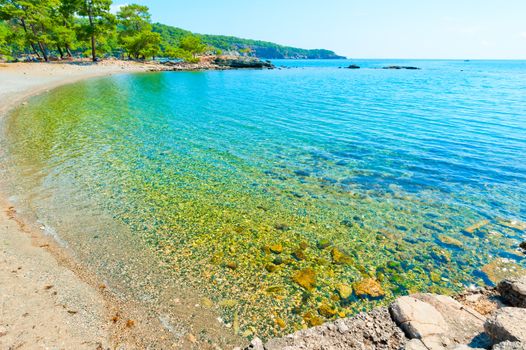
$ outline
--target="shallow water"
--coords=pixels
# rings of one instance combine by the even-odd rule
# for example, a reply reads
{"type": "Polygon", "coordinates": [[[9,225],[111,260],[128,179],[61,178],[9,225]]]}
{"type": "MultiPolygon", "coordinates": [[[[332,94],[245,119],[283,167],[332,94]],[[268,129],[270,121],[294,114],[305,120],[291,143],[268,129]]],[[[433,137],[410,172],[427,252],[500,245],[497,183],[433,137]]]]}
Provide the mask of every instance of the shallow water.
{"type": "MultiPolygon", "coordinates": [[[[10,193],[22,209],[56,234],[80,258],[111,282],[141,299],[156,298],[166,286],[189,288],[200,303],[220,314],[223,323],[239,335],[273,336],[384,304],[399,294],[417,291],[445,292],[458,290],[465,285],[491,283],[481,267],[500,256],[519,266],[526,266],[526,262],[517,245],[526,238],[519,221],[526,221],[526,61],[354,61],[363,68],[359,70],[338,69],[351,61],[275,61],[280,70],[135,74],[96,79],[64,87],[33,99],[3,122],[1,143],[10,193]],[[373,297],[357,296],[362,280],[378,284],[382,290],[373,297]],[[376,69],[394,64],[419,66],[419,71],[376,69]],[[163,272],[149,271],[147,264],[162,266],[163,272]],[[354,287],[355,292],[347,297],[344,286],[354,287]],[[153,256],[134,260],[146,250],[153,256]],[[478,222],[480,228],[465,230],[478,222]]],[[[165,293],[160,303],[171,299],[165,293]]]]}

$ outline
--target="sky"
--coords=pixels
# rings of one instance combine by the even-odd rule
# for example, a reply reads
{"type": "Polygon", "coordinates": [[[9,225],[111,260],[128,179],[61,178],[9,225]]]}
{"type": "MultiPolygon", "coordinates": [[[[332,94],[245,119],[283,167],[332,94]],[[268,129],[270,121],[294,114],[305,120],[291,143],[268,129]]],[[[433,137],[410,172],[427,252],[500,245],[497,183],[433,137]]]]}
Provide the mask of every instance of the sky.
{"type": "Polygon", "coordinates": [[[124,1],[114,0],[115,6],[132,2],[147,5],[151,11],[153,21],[184,28],[198,33],[231,35],[246,38],[270,41],[285,45],[304,48],[326,48],[351,58],[439,58],[472,59],[526,59],[526,0],[226,0],[140,0],[124,1]]]}

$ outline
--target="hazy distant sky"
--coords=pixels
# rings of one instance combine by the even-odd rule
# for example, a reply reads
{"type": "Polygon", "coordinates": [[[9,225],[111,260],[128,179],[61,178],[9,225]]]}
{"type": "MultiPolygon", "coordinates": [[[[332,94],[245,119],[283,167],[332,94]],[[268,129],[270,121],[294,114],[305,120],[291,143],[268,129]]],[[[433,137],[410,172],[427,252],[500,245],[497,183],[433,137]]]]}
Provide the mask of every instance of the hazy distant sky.
{"type": "Polygon", "coordinates": [[[271,41],[281,44],[305,48],[325,48],[333,50],[340,54],[354,58],[493,58],[526,59],[526,0],[192,0],[139,0],[135,1],[113,0],[118,4],[135,2],[149,6],[153,16],[153,20],[201,33],[232,35],[241,37],[271,41]]]}

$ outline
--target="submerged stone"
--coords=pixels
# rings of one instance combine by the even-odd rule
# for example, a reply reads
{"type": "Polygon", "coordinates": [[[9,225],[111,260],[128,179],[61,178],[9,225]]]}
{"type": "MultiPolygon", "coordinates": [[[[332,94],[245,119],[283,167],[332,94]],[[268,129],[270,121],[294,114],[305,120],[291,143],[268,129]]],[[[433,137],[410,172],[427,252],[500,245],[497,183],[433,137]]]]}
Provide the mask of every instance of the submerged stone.
{"type": "Polygon", "coordinates": [[[290,227],[288,225],[281,223],[279,223],[274,226],[275,228],[276,229],[282,231],[286,231],[290,230],[290,227]]]}
{"type": "Polygon", "coordinates": [[[218,305],[221,307],[230,308],[234,307],[239,303],[235,300],[231,299],[226,299],[221,301],[220,301],[218,305]]]}
{"type": "Polygon", "coordinates": [[[349,265],[353,263],[353,261],[351,257],[339,249],[337,248],[333,248],[331,252],[332,259],[335,264],[336,264],[345,265],[343,264],[349,265]]]}
{"type": "Polygon", "coordinates": [[[316,284],[316,274],[314,270],[310,268],[307,268],[296,272],[292,277],[293,281],[305,289],[309,291],[313,290],[316,284]]]}
{"type": "Polygon", "coordinates": [[[490,223],[490,221],[488,220],[482,220],[469,227],[464,229],[464,231],[470,234],[474,234],[474,233],[490,223]]]}
{"type": "Polygon", "coordinates": [[[347,299],[352,295],[353,291],[352,287],[346,284],[341,284],[336,287],[339,296],[343,299],[347,299]]]}
{"type": "Polygon", "coordinates": [[[301,177],[306,177],[310,176],[310,172],[303,170],[298,170],[294,171],[294,174],[301,177]]]}
{"type": "Polygon", "coordinates": [[[307,257],[306,256],[305,252],[302,250],[298,249],[294,251],[292,255],[297,260],[306,260],[307,257]]]}
{"type": "Polygon", "coordinates": [[[230,261],[232,262],[227,262],[226,267],[233,270],[237,269],[238,265],[236,262],[234,262],[230,261]]]}
{"type": "Polygon", "coordinates": [[[459,247],[459,248],[463,246],[463,243],[460,241],[452,237],[446,235],[442,235],[442,234],[438,236],[439,241],[447,245],[451,245],[454,246],[459,247]]]}
{"type": "Polygon", "coordinates": [[[328,240],[323,239],[323,240],[318,241],[317,246],[318,248],[322,250],[327,248],[331,246],[331,242],[328,240]]]}
{"type": "Polygon", "coordinates": [[[280,265],[284,263],[284,261],[282,257],[281,256],[277,256],[275,259],[274,257],[273,264],[278,265],[280,265]]]}
{"type": "Polygon", "coordinates": [[[313,327],[321,325],[324,323],[324,320],[320,317],[311,312],[307,312],[303,317],[304,321],[306,322],[309,327],[313,327]]]}
{"type": "Polygon", "coordinates": [[[274,272],[279,268],[275,265],[270,263],[265,266],[265,269],[269,272],[274,272]]]}
{"type": "Polygon", "coordinates": [[[441,278],[441,275],[438,273],[433,271],[431,272],[430,273],[430,277],[431,281],[432,281],[436,283],[440,282],[441,278]]]}
{"type": "Polygon", "coordinates": [[[526,222],[524,222],[516,220],[512,220],[498,219],[498,223],[503,226],[516,230],[521,231],[526,231],[526,222]]]}
{"type": "Polygon", "coordinates": [[[282,244],[274,244],[269,246],[269,250],[273,253],[277,254],[281,254],[283,250],[283,248],[282,244]]]}
{"type": "Polygon", "coordinates": [[[276,318],[275,321],[278,326],[282,329],[286,328],[286,324],[284,320],[280,318],[276,318]]]}
{"type": "Polygon", "coordinates": [[[337,309],[332,306],[328,304],[324,303],[320,305],[318,309],[319,314],[327,318],[331,318],[337,314],[337,309]]]}
{"type": "Polygon", "coordinates": [[[505,279],[519,277],[526,275],[526,269],[520,266],[511,260],[503,258],[499,258],[483,266],[481,270],[485,273],[487,277],[492,283],[497,284],[501,281],[505,279]]]}
{"type": "Polygon", "coordinates": [[[383,297],[385,293],[381,286],[379,282],[372,278],[368,278],[358,282],[353,285],[355,293],[359,297],[370,297],[374,298],[383,297]]]}

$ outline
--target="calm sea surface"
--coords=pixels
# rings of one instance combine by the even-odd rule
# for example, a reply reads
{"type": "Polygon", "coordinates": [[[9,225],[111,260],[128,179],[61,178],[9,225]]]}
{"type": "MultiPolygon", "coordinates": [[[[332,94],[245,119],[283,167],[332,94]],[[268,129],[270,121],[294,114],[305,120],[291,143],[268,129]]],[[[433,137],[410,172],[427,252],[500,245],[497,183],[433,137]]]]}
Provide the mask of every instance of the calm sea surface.
{"type": "Polygon", "coordinates": [[[90,80],[61,88],[34,98],[2,121],[1,140],[4,187],[21,212],[35,220],[80,259],[101,275],[116,292],[161,307],[164,317],[175,319],[173,307],[181,301],[214,315],[201,321],[219,324],[240,335],[274,336],[384,304],[401,294],[418,291],[445,292],[458,290],[467,285],[491,283],[503,269],[514,272],[526,267],[526,257],[517,247],[526,237],[526,62],[522,61],[274,61],[282,70],[131,74],[90,80]],[[379,70],[393,64],[417,66],[422,70],[379,70]],[[352,63],[362,66],[360,70],[339,69],[352,63]]]}

